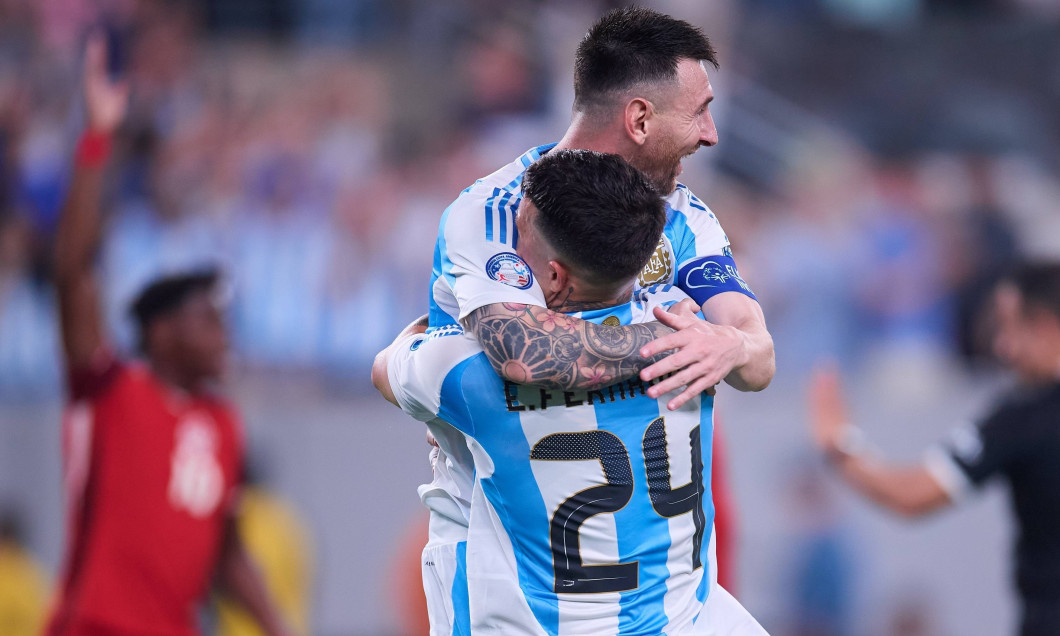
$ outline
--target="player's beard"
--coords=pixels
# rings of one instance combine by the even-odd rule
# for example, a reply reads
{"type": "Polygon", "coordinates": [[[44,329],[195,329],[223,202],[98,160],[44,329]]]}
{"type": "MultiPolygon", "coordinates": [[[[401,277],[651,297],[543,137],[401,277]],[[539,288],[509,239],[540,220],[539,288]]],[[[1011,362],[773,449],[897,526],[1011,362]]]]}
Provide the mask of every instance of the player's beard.
{"type": "Polygon", "coordinates": [[[672,193],[676,187],[677,179],[681,160],[696,149],[680,148],[671,137],[658,140],[650,150],[646,144],[641,153],[632,160],[631,164],[643,173],[649,180],[661,196],[665,197],[672,193]]]}

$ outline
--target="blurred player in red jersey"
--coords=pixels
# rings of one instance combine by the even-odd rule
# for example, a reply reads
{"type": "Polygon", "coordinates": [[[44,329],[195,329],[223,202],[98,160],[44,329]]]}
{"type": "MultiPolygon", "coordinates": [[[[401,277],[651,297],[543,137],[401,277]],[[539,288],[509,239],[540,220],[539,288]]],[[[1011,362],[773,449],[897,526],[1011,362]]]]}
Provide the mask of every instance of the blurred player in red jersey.
{"type": "Polygon", "coordinates": [[[101,231],[100,203],[112,135],[123,120],[128,104],[128,85],[110,80],[106,68],[106,45],[98,36],[88,42],[84,76],[88,127],[78,146],[71,188],[62,213],[57,236],[56,272],[63,343],[68,370],[70,404],[63,422],[64,481],[67,496],[68,536],[59,597],[46,632],[47,636],[196,636],[197,610],[215,580],[233,599],[242,602],[270,635],[288,634],[234,528],[232,512],[243,460],[240,427],[234,410],[210,389],[223,372],[226,350],[226,332],[214,292],[216,272],[196,273],[157,280],[142,293],[133,307],[147,364],[121,361],[105,340],[93,262],[101,231]]]}

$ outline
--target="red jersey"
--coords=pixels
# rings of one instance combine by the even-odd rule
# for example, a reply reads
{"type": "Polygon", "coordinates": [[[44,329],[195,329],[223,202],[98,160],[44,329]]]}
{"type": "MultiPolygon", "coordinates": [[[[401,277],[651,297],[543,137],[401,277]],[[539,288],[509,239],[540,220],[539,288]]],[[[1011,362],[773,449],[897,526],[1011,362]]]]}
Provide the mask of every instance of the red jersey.
{"type": "Polygon", "coordinates": [[[71,382],[72,402],[63,419],[64,477],[67,499],[68,536],[60,598],[47,631],[48,636],[103,636],[126,635],[191,636],[197,634],[197,609],[212,582],[241,469],[242,443],[235,411],[215,396],[185,394],[162,383],[147,367],[110,360],[99,373],[75,374],[71,382]]]}

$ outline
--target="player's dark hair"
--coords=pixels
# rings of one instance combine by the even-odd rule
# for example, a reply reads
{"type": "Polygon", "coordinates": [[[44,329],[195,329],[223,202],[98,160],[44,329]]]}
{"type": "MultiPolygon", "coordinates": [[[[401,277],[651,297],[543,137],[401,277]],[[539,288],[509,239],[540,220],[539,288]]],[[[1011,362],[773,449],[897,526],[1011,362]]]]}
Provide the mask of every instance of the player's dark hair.
{"type": "Polygon", "coordinates": [[[628,7],[610,11],[590,28],[577,48],[574,73],[575,109],[581,111],[604,104],[610,95],[643,83],[676,80],[678,62],[683,59],[704,60],[718,68],[716,53],[707,36],[698,28],[686,22],[647,8],[628,7]]]}
{"type": "Polygon", "coordinates": [[[1019,292],[1025,307],[1045,310],[1060,319],[1060,262],[1050,261],[1036,261],[1022,264],[1014,268],[1003,280],[1012,283],[1019,292]]]}
{"type": "Polygon", "coordinates": [[[220,278],[219,270],[212,268],[158,278],[147,285],[130,306],[130,311],[138,326],[140,337],[141,349],[143,349],[148,328],[157,319],[174,313],[195,293],[203,291],[212,292],[220,278]]]}
{"type": "Polygon", "coordinates": [[[531,165],[524,174],[522,185],[523,193],[539,211],[535,220],[536,228],[565,264],[575,267],[588,283],[600,285],[617,285],[633,278],[644,267],[658,244],[666,219],[664,204],[658,193],[644,175],[619,156],[584,150],[558,150],[549,153],[531,165]]]}

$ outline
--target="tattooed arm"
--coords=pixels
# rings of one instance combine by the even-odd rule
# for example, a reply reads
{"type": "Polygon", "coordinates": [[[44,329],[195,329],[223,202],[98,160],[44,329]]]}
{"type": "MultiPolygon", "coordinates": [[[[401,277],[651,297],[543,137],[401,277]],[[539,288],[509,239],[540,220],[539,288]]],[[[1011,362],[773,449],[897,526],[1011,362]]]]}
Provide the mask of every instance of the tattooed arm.
{"type": "Polygon", "coordinates": [[[496,303],[481,307],[467,316],[464,326],[476,336],[492,365],[499,374],[513,382],[563,390],[593,389],[634,378],[640,370],[665,357],[670,352],[663,352],[650,358],[643,358],[639,352],[642,347],[656,338],[674,331],[658,322],[618,326],[599,325],[540,307],[521,304],[496,303]]]}

